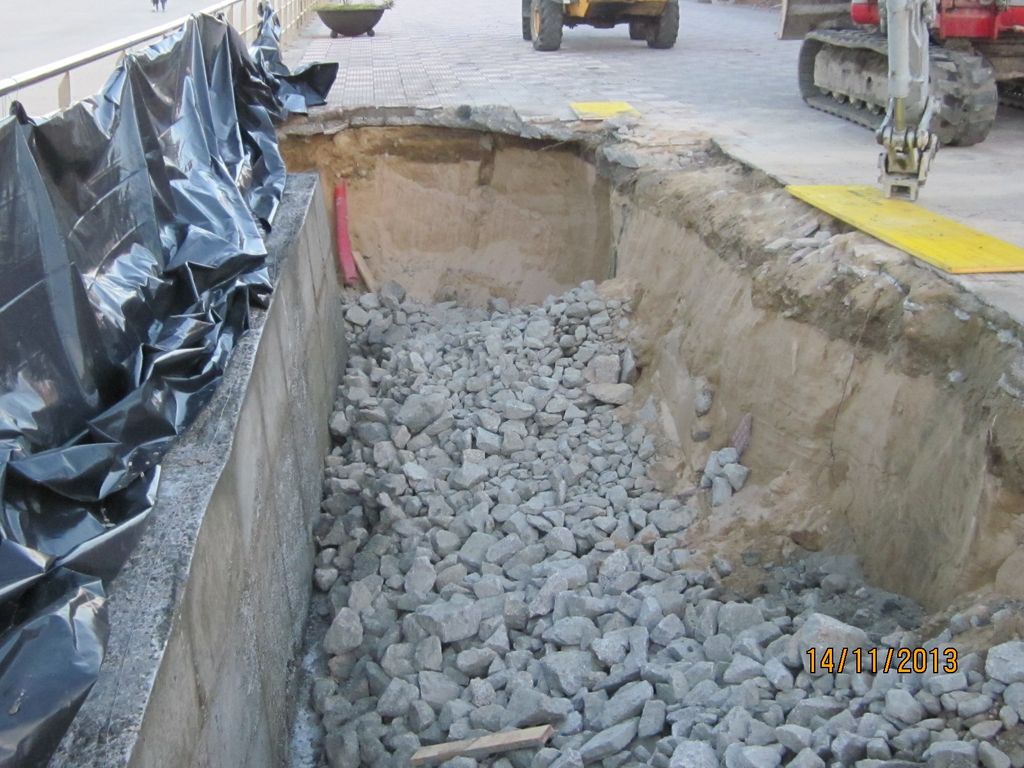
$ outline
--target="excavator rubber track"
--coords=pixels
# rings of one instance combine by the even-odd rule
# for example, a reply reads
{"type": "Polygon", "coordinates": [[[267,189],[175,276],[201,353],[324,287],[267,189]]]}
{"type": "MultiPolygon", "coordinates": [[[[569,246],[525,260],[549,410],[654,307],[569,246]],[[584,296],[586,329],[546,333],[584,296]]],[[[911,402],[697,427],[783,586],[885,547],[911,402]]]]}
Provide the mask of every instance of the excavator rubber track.
{"type": "MultiPolygon", "coordinates": [[[[1000,96],[993,70],[981,56],[953,51],[934,45],[930,49],[931,91],[939,106],[930,128],[938,137],[941,144],[967,146],[983,141],[994,123],[1000,96]]],[[[812,107],[872,129],[877,129],[883,120],[886,104],[881,98],[867,98],[868,87],[858,94],[859,98],[846,98],[839,84],[833,88],[819,86],[815,81],[816,62],[821,53],[849,56],[852,51],[868,65],[861,73],[869,81],[872,75],[884,81],[887,75],[887,43],[884,36],[876,32],[854,29],[822,29],[812,31],[805,37],[799,59],[799,86],[804,100],[812,107]]]]}
{"type": "Polygon", "coordinates": [[[1000,103],[1014,108],[1024,110],[1024,81],[1018,80],[999,84],[999,93],[1000,103]]]}

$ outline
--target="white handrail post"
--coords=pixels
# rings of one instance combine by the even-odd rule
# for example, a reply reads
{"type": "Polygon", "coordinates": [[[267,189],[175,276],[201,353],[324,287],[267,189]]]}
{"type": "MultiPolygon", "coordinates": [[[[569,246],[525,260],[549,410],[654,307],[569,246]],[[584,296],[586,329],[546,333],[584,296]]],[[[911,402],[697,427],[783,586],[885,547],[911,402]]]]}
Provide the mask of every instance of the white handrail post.
{"type": "Polygon", "coordinates": [[[71,71],[67,70],[63,75],[58,83],[57,92],[58,109],[67,109],[71,103],[71,71]]]}

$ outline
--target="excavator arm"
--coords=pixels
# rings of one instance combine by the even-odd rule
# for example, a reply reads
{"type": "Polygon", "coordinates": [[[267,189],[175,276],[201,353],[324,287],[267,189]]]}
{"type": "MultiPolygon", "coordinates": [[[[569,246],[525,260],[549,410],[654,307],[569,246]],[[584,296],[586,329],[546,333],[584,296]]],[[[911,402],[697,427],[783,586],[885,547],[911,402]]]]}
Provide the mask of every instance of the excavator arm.
{"type": "MultiPolygon", "coordinates": [[[[938,105],[929,90],[929,28],[935,16],[935,0],[879,0],[881,25],[887,41],[878,48],[887,60],[887,99],[879,94],[879,107],[885,102],[885,117],[875,133],[883,149],[879,160],[881,185],[886,196],[914,200],[925,180],[939,142],[929,127],[938,105]]],[[[835,104],[830,108],[820,106],[821,102],[829,103],[828,91],[837,86],[817,88],[818,57],[824,41],[842,44],[846,35],[852,41],[861,33],[847,31],[851,18],[849,0],[784,0],[778,37],[782,39],[805,39],[800,65],[801,91],[810,105],[849,118],[856,110],[849,104],[835,104]]],[[[847,71],[850,65],[858,61],[854,42],[846,60],[834,63],[832,73],[847,71]]],[[[866,93],[846,95],[849,100],[869,98],[866,93]]]]}
{"type": "Polygon", "coordinates": [[[929,91],[929,26],[935,15],[935,0],[883,0],[885,31],[888,43],[888,105],[884,119],[875,136],[883,148],[879,160],[881,186],[886,197],[916,201],[920,187],[924,185],[931,162],[938,147],[938,139],[929,129],[936,104],[929,91]]]}

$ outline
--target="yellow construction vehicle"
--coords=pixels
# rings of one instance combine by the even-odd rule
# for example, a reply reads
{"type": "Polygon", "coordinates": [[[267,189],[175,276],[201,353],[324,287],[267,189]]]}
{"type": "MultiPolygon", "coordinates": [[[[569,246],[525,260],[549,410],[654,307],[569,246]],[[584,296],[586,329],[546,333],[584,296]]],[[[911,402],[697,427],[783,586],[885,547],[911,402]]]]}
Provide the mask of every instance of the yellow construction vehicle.
{"type": "Polygon", "coordinates": [[[522,0],[522,34],[524,40],[532,40],[534,49],[541,51],[557,51],[561,45],[563,28],[582,25],[600,28],[610,28],[620,24],[628,24],[631,40],[645,40],[650,48],[668,49],[673,47],[677,38],[679,22],[679,0],[565,0],[522,0]]]}

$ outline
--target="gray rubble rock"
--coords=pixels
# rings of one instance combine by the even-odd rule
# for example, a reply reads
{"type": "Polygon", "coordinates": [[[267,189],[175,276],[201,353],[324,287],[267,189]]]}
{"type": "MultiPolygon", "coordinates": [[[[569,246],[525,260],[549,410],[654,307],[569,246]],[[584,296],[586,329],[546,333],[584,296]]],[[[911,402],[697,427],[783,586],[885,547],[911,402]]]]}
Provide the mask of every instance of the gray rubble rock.
{"type": "Polygon", "coordinates": [[[1024,682],[1024,641],[1017,640],[996,645],[989,649],[985,664],[985,672],[988,677],[1004,684],[1020,683],[1024,682]]]}
{"type": "MultiPolygon", "coordinates": [[[[805,671],[811,673],[811,658],[807,651],[814,648],[816,661],[820,662],[824,653],[828,648],[837,649],[845,648],[849,649],[862,648],[868,646],[868,637],[863,630],[821,613],[812,613],[794,635],[796,645],[805,671]]],[[[819,667],[815,672],[819,674],[822,670],[819,667]]]]}
{"type": "Polygon", "coordinates": [[[761,610],[754,604],[738,602],[730,602],[722,605],[717,611],[717,624],[718,632],[734,637],[743,631],[749,629],[762,623],[764,619],[761,610]]]}
{"type": "Polygon", "coordinates": [[[593,621],[584,617],[570,616],[556,620],[543,634],[542,638],[547,642],[562,646],[573,646],[588,647],[601,634],[593,621]]]}
{"type": "Polygon", "coordinates": [[[643,711],[645,704],[649,702],[654,695],[654,688],[648,681],[643,680],[625,684],[615,692],[605,704],[600,715],[595,724],[597,728],[604,729],[637,715],[643,711]]]}
{"type": "Polygon", "coordinates": [[[622,405],[629,402],[633,396],[633,385],[623,383],[611,384],[603,384],[591,383],[586,388],[586,392],[596,400],[602,403],[614,405],[622,405]]]}
{"type": "Polygon", "coordinates": [[[608,757],[626,749],[636,736],[638,724],[638,718],[634,718],[602,730],[594,735],[578,749],[585,765],[608,757]]]}
{"type": "Polygon", "coordinates": [[[456,490],[470,490],[488,478],[490,473],[485,465],[477,463],[467,463],[455,470],[449,477],[449,484],[456,490]]]}
{"type": "Polygon", "coordinates": [[[432,474],[426,469],[420,465],[414,462],[406,462],[402,467],[403,474],[411,483],[420,482],[427,482],[433,479],[432,474]]]}
{"type": "Polygon", "coordinates": [[[810,747],[812,742],[812,731],[808,728],[792,724],[784,724],[775,728],[775,737],[778,742],[795,754],[799,753],[804,749],[810,747]]]}
{"type": "Polygon", "coordinates": [[[345,319],[350,323],[359,327],[365,327],[370,323],[371,315],[358,305],[353,305],[345,312],[345,319]]]}
{"type": "Polygon", "coordinates": [[[416,558],[406,575],[403,584],[406,592],[416,594],[425,595],[433,589],[436,579],[436,572],[428,557],[422,556],[416,558]]]}
{"type": "MultiPolygon", "coordinates": [[[[737,750],[736,763],[737,768],[777,768],[782,762],[781,753],[779,747],[765,746],[745,746],[737,750]]],[[[850,763],[842,763],[846,766],[850,763]]]]}
{"type": "Polygon", "coordinates": [[[733,488],[729,481],[724,476],[718,475],[711,478],[711,503],[714,508],[723,505],[730,499],[733,494],[733,488]]]}
{"type": "Polygon", "coordinates": [[[455,663],[456,668],[471,678],[484,676],[497,656],[494,650],[487,648],[468,648],[457,655],[455,663]]]}
{"type": "Polygon", "coordinates": [[[476,603],[467,603],[447,601],[442,600],[416,608],[416,619],[425,632],[436,637],[445,644],[467,639],[477,634],[482,617],[476,603]]]}
{"type": "Polygon", "coordinates": [[[578,750],[571,748],[567,748],[561,751],[560,756],[547,768],[583,768],[584,764],[583,759],[578,750]]]}
{"type": "Polygon", "coordinates": [[[458,698],[462,690],[460,686],[443,673],[431,671],[421,671],[417,677],[421,699],[433,707],[435,711],[439,711],[447,703],[458,698]]]}
{"type": "Polygon", "coordinates": [[[515,399],[504,402],[501,408],[503,414],[506,419],[515,420],[523,420],[528,419],[536,413],[536,409],[533,405],[515,399]]]}
{"type": "Polygon", "coordinates": [[[906,725],[913,725],[925,718],[925,711],[923,707],[907,689],[894,688],[887,691],[885,695],[885,701],[884,714],[892,721],[906,725]]]}
{"type": "Polygon", "coordinates": [[[447,409],[447,399],[441,394],[411,394],[405,401],[399,409],[395,417],[396,421],[407,428],[414,436],[440,417],[447,409]]]}
{"type": "Polygon", "coordinates": [[[762,677],[764,669],[762,664],[747,656],[741,655],[736,655],[723,674],[723,681],[730,685],[737,685],[748,680],[752,680],[762,677]]]}
{"type": "Polygon", "coordinates": [[[342,607],[335,616],[324,638],[324,649],[328,654],[337,655],[356,649],[362,644],[364,635],[362,622],[357,612],[348,607],[342,607]]]}
{"type": "Polygon", "coordinates": [[[659,699],[653,698],[645,702],[638,725],[638,737],[645,738],[660,734],[664,728],[667,711],[667,706],[665,702],[659,699]]]}
{"type": "Polygon", "coordinates": [[[413,654],[415,666],[420,670],[440,671],[442,667],[442,652],[441,641],[437,636],[431,635],[422,639],[416,644],[413,654]]]}
{"type": "Polygon", "coordinates": [[[925,682],[925,686],[933,695],[938,696],[943,694],[966,689],[968,686],[968,681],[965,672],[960,669],[952,673],[942,673],[930,676],[925,682]]]}
{"type": "Polygon", "coordinates": [[[383,670],[390,676],[394,678],[409,676],[415,674],[416,670],[413,663],[413,646],[408,643],[397,643],[389,645],[381,657],[380,664],[383,670]]]}
{"type": "Polygon", "coordinates": [[[682,740],[674,747],[669,764],[670,768],[719,768],[720,763],[714,749],[706,742],[694,740],[682,740]]]}
{"type": "MultiPolygon", "coordinates": [[[[826,764],[824,760],[816,754],[814,750],[810,748],[804,748],[787,764],[787,768],[825,768],[826,764]]],[[[896,768],[896,766],[891,767],[896,768]]]]}
{"type": "Polygon", "coordinates": [[[400,284],[393,280],[389,280],[381,285],[377,293],[381,303],[390,309],[395,310],[400,307],[406,296],[406,291],[400,284]]]}
{"type": "Polygon", "coordinates": [[[738,492],[744,487],[748,479],[750,470],[744,465],[737,463],[730,463],[722,467],[722,476],[729,484],[733,492],[738,492]]]}
{"type": "Polygon", "coordinates": [[[348,437],[351,431],[351,426],[343,411],[337,411],[332,416],[329,425],[329,429],[334,439],[340,441],[348,437]]]}
{"type": "Polygon", "coordinates": [[[1010,758],[1002,751],[987,741],[980,740],[977,747],[977,753],[979,761],[984,768],[1010,768],[1011,764],[1010,758]]]}
{"type": "Polygon", "coordinates": [[[595,355],[587,365],[586,372],[586,376],[591,383],[600,384],[615,384],[619,382],[621,367],[620,359],[618,355],[595,355]]]}
{"type": "Polygon", "coordinates": [[[974,745],[963,741],[953,740],[951,741],[939,741],[934,743],[926,749],[923,755],[928,768],[971,768],[977,765],[977,752],[974,745]]]}
{"type": "Polygon", "coordinates": [[[414,732],[421,733],[430,727],[436,721],[436,714],[432,706],[421,699],[413,701],[406,715],[407,721],[414,732]]]}
{"type": "Polygon", "coordinates": [[[383,717],[393,718],[404,716],[419,695],[417,687],[399,678],[393,678],[377,702],[377,712],[383,717]]]}
{"type": "Polygon", "coordinates": [[[551,686],[556,687],[567,696],[574,696],[589,683],[592,678],[595,667],[593,655],[589,651],[571,650],[564,650],[544,655],[541,661],[541,665],[551,686]]]}
{"type": "Polygon", "coordinates": [[[554,698],[532,688],[517,688],[511,693],[505,712],[505,721],[504,726],[514,728],[561,722],[567,717],[572,710],[572,704],[568,699],[560,698],[554,698]]]}
{"type": "Polygon", "coordinates": [[[458,558],[461,563],[473,570],[478,570],[485,561],[490,548],[497,543],[496,536],[480,531],[474,531],[466,540],[458,551],[458,558]]]}

